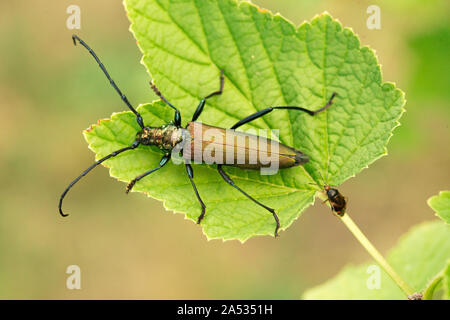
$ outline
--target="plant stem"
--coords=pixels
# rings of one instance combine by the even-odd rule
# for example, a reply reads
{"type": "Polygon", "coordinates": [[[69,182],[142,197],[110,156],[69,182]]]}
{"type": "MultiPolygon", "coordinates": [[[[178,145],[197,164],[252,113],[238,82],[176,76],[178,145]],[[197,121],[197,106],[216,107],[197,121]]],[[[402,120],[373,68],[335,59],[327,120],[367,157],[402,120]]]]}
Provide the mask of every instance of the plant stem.
{"type": "Polygon", "coordinates": [[[435,276],[427,286],[423,295],[423,300],[432,300],[434,292],[438,285],[443,279],[444,275],[446,269],[444,268],[439,274],[435,276]]]}
{"type": "Polygon", "coordinates": [[[346,212],[340,219],[352,233],[355,237],[366,250],[373,258],[386,272],[404,293],[408,296],[412,295],[415,291],[400,277],[379,252],[372,244],[353,221],[346,212]]]}

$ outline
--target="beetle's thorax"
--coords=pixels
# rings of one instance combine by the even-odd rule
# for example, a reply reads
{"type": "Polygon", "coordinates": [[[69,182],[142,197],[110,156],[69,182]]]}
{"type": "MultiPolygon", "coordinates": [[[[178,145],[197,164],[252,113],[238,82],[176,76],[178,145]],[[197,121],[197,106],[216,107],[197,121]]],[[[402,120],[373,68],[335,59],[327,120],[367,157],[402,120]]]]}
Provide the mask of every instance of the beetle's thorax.
{"type": "Polygon", "coordinates": [[[327,185],[325,185],[324,188],[326,191],[327,195],[329,199],[335,199],[339,194],[338,190],[327,185]]]}
{"type": "Polygon", "coordinates": [[[141,144],[146,145],[154,145],[165,151],[171,151],[175,146],[177,144],[182,141],[182,132],[184,129],[179,128],[172,124],[168,124],[160,127],[144,127],[141,131],[137,133],[136,138],[141,144]]]}

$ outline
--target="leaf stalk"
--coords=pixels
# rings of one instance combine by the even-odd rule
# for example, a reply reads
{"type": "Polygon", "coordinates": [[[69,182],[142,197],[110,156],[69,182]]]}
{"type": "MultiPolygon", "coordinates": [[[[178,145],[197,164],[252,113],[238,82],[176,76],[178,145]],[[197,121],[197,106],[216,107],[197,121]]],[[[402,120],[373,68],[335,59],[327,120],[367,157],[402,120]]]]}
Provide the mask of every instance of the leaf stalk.
{"type": "Polygon", "coordinates": [[[372,244],[350,217],[347,213],[340,217],[340,219],[355,237],[365,249],[372,257],[385,271],[392,279],[405,294],[409,297],[413,295],[415,291],[399,276],[380,253],[372,244]]]}

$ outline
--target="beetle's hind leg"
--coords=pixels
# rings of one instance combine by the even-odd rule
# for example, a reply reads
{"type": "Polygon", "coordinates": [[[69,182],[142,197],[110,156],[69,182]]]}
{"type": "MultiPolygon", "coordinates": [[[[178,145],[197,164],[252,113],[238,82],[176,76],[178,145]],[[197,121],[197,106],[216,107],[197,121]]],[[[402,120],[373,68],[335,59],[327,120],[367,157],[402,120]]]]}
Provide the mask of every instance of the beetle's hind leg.
{"type": "Polygon", "coordinates": [[[191,121],[196,121],[202,112],[207,99],[208,99],[216,95],[221,95],[223,91],[224,85],[224,73],[223,69],[221,70],[220,71],[220,89],[210,94],[201,100],[193,116],[191,121]]]}
{"type": "Polygon", "coordinates": [[[329,100],[326,105],[315,111],[309,110],[305,108],[294,106],[281,106],[269,107],[265,109],[259,111],[239,121],[234,125],[230,128],[234,130],[243,125],[259,118],[265,115],[274,110],[278,110],[282,109],[289,110],[293,110],[302,111],[307,113],[312,116],[324,111],[329,108],[332,104],[334,99],[337,94],[336,92],[333,92],[329,100]]]}
{"type": "Polygon", "coordinates": [[[237,186],[231,178],[223,171],[222,167],[223,166],[219,164],[218,166],[218,170],[223,179],[229,184],[233,187],[235,188],[243,194],[248,198],[260,206],[272,213],[273,216],[276,222],[276,226],[274,234],[275,237],[279,236],[278,235],[278,231],[280,227],[280,224],[278,216],[275,211],[275,210],[271,208],[266,206],[255,199],[249,195],[237,186]]]}

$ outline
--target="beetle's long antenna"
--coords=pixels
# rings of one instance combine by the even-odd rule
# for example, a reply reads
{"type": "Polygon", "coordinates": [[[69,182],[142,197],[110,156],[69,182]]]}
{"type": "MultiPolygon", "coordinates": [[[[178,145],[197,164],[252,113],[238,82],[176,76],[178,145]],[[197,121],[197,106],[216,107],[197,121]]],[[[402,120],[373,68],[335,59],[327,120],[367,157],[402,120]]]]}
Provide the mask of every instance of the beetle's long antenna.
{"type": "Polygon", "coordinates": [[[68,214],[63,213],[62,208],[62,204],[63,200],[68,192],[73,186],[76,183],[83,177],[93,169],[100,164],[110,158],[114,157],[123,152],[129,150],[135,149],[139,144],[139,142],[135,141],[131,146],[123,148],[113,152],[112,153],[97,161],[88,168],[80,175],[69,184],[62,194],[59,201],[59,206],[58,206],[60,214],[64,217],[68,216],[68,214]]]}
{"type": "Polygon", "coordinates": [[[92,49],[81,39],[77,36],[72,34],[72,39],[75,46],[77,40],[81,45],[85,47],[94,58],[98,64],[101,69],[108,79],[110,83],[130,110],[136,115],[137,119],[136,119],[138,123],[141,128],[144,128],[143,120],[139,112],[138,113],[130,103],[125,95],[122,93],[113,80],[110,76],[105,67],[92,49]]]}

